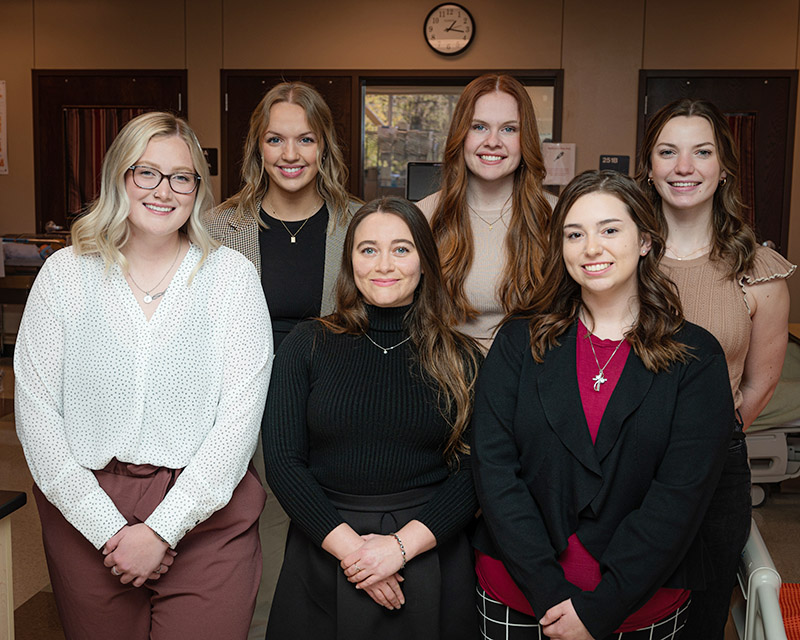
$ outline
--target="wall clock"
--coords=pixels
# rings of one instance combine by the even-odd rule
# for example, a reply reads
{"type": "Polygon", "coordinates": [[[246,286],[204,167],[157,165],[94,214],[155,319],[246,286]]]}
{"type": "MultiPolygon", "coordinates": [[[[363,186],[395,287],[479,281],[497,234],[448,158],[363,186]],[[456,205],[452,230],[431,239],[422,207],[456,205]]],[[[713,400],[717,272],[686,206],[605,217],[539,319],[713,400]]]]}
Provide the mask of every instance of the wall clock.
{"type": "Polygon", "coordinates": [[[455,55],[464,51],[472,43],[475,32],[475,23],[469,11],[461,5],[454,3],[443,3],[433,8],[426,17],[424,24],[424,35],[427,43],[434,51],[442,55],[455,55]]]}

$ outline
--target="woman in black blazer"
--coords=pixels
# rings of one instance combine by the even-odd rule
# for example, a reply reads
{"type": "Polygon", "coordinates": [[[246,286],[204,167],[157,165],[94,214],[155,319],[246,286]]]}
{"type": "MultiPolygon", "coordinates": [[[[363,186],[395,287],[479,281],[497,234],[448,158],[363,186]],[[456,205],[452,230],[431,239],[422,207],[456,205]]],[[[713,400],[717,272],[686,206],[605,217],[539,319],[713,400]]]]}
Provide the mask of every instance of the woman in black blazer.
{"type": "Polygon", "coordinates": [[[721,470],[734,419],[724,355],[717,341],[707,331],[684,321],[675,288],[657,269],[665,245],[651,207],[630,178],[614,172],[585,172],[568,185],[554,213],[543,281],[531,305],[502,327],[480,373],[473,419],[473,456],[477,489],[484,516],[476,534],[479,609],[485,638],[541,638],[580,640],[610,638],[678,639],[690,603],[690,589],[703,585],[703,550],[694,538],[721,470]]]}

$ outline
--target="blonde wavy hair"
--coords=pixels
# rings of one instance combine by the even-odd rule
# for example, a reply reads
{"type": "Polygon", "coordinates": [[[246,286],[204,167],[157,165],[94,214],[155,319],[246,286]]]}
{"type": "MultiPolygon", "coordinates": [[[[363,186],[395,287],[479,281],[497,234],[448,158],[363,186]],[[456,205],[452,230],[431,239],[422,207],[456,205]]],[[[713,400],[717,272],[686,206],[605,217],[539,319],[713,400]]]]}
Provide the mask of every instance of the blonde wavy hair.
{"type": "Polygon", "coordinates": [[[157,137],[178,136],[186,143],[192,158],[194,171],[201,177],[195,193],[195,202],[189,218],[181,229],[202,252],[201,258],[190,277],[190,281],[208,256],[218,245],[202,224],[202,216],[213,207],[213,195],[209,178],[208,166],[198,139],[186,121],[169,113],[161,112],[149,112],[136,117],[125,125],[113,142],[104,158],[102,166],[100,195],[73,224],[71,234],[74,251],[79,255],[98,253],[103,259],[107,269],[117,263],[126,273],[129,265],[121,250],[128,240],[130,231],[128,221],[130,205],[125,183],[128,170],[142,157],[150,140],[157,137]]]}
{"type": "Polygon", "coordinates": [[[275,86],[266,93],[251,115],[249,128],[244,147],[241,174],[243,185],[241,190],[223,203],[219,209],[234,207],[239,218],[253,217],[262,228],[269,228],[259,214],[260,205],[269,187],[269,177],[263,166],[261,143],[269,126],[270,111],[273,105],[282,102],[299,105],[304,111],[311,130],[322,141],[317,150],[317,165],[316,188],[319,195],[326,203],[336,224],[346,224],[348,208],[351,198],[345,187],[348,177],[348,170],[336,136],[332,113],[321,95],[311,86],[302,82],[284,82],[275,86]]]}

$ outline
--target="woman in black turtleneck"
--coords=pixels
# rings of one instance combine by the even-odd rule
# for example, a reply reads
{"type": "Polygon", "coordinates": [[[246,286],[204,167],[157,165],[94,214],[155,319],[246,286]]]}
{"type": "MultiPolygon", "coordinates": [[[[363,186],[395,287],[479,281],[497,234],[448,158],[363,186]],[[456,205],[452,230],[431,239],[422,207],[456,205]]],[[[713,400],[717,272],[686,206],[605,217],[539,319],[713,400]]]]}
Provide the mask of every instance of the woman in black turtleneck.
{"type": "Polygon", "coordinates": [[[427,640],[474,638],[476,626],[472,592],[474,587],[471,554],[464,532],[477,508],[465,438],[480,353],[476,343],[452,329],[453,307],[442,285],[437,251],[426,220],[416,206],[399,198],[383,198],[364,205],[354,216],[346,235],[341,274],[336,288],[337,312],[325,318],[302,323],[289,335],[275,360],[263,425],[268,482],[293,521],[267,633],[269,640],[288,638],[418,638],[427,640]]]}

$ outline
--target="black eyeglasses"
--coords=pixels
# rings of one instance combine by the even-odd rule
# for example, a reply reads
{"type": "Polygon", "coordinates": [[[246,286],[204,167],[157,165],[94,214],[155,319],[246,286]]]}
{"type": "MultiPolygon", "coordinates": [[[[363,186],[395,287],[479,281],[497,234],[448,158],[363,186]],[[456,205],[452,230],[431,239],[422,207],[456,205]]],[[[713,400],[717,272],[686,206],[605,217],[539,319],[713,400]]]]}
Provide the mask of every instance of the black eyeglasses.
{"type": "Polygon", "coordinates": [[[198,185],[201,178],[198,174],[181,172],[170,174],[164,174],[156,169],[142,165],[134,165],[128,168],[132,171],[134,184],[140,188],[152,190],[159,186],[165,177],[170,187],[175,193],[182,194],[190,194],[194,192],[198,185]]]}

